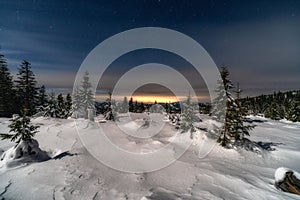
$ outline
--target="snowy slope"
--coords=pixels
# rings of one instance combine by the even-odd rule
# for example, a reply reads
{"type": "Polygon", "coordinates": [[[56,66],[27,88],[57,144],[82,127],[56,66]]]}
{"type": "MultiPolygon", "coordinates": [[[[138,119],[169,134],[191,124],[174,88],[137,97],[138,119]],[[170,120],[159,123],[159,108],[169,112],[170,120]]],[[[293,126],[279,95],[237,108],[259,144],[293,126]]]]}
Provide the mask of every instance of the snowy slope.
{"type": "MultiPolygon", "coordinates": [[[[66,120],[46,118],[35,118],[32,122],[41,125],[40,131],[35,137],[39,142],[41,149],[47,151],[53,159],[44,162],[32,163],[9,169],[0,169],[0,196],[6,199],[137,199],[161,199],[165,200],[172,199],[282,199],[300,199],[300,196],[285,193],[277,190],[274,186],[274,173],[278,167],[286,167],[300,172],[300,124],[283,121],[279,122],[253,117],[257,126],[253,131],[251,138],[256,141],[269,142],[277,144],[275,151],[258,155],[251,152],[227,150],[217,146],[203,159],[199,159],[195,152],[197,152],[197,146],[193,146],[177,161],[165,168],[149,173],[126,173],[117,171],[104,165],[94,158],[84,147],[77,133],[75,124],[73,120],[66,120]]],[[[110,139],[123,148],[139,153],[152,151],[163,146],[176,131],[169,123],[165,124],[160,135],[147,139],[134,140],[127,135],[120,133],[112,122],[102,123],[103,129],[108,131],[110,139]]],[[[124,117],[120,122],[124,129],[139,128],[142,123],[140,119],[146,116],[134,116],[135,124],[129,125],[124,117]]],[[[78,128],[80,133],[87,134],[98,127],[83,120],[78,128]]],[[[8,141],[0,141],[0,154],[14,145],[8,141]]],[[[0,132],[7,132],[8,119],[1,118],[0,123],[0,132]]],[[[155,129],[155,117],[149,127],[155,129]]],[[[204,120],[203,127],[207,124],[203,115],[204,120]]]]}

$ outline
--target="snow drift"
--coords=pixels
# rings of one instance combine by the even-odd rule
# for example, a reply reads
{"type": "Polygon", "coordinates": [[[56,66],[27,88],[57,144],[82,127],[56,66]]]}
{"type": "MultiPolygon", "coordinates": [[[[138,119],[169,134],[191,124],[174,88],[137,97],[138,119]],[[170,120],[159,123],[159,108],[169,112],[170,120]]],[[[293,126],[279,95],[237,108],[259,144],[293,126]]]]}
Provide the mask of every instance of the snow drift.
{"type": "Polygon", "coordinates": [[[46,152],[41,150],[39,147],[38,141],[34,139],[29,139],[27,140],[22,140],[17,144],[4,152],[1,157],[0,166],[0,168],[7,167],[7,168],[19,166],[17,165],[23,165],[30,162],[37,162],[44,161],[50,159],[50,158],[46,152]]]}

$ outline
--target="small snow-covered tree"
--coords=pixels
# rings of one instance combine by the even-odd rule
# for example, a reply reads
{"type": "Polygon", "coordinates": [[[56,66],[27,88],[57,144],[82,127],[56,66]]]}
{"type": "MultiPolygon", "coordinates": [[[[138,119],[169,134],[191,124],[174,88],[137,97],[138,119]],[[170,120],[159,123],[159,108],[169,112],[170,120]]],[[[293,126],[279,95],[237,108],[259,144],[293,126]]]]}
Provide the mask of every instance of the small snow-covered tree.
{"type": "Polygon", "coordinates": [[[72,98],[72,104],[73,115],[75,118],[80,117],[88,118],[88,110],[95,110],[95,104],[94,97],[92,91],[92,86],[89,80],[89,73],[85,71],[80,87],[77,87],[74,92],[72,98]]]}
{"type": "Polygon", "coordinates": [[[44,115],[46,117],[57,117],[57,102],[55,98],[55,94],[53,92],[49,94],[49,99],[45,108],[44,115]]]}
{"type": "Polygon", "coordinates": [[[129,106],[128,101],[126,96],[125,96],[121,105],[120,113],[127,113],[129,110],[129,106]]]}
{"type": "Polygon", "coordinates": [[[191,102],[191,99],[190,94],[185,102],[183,102],[182,111],[182,113],[180,125],[180,130],[181,128],[182,132],[186,132],[190,131],[190,136],[192,140],[194,137],[194,132],[196,132],[196,128],[194,125],[195,122],[197,122],[201,121],[199,117],[196,115],[195,110],[197,110],[195,105],[191,102]]]}
{"type": "Polygon", "coordinates": [[[16,141],[16,143],[19,143],[21,141],[31,140],[38,131],[36,130],[40,127],[30,124],[30,119],[26,114],[27,111],[25,109],[22,113],[22,117],[13,118],[11,121],[11,124],[7,127],[11,128],[9,132],[13,132],[13,134],[0,134],[1,139],[9,139],[12,141],[16,141]]]}
{"type": "Polygon", "coordinates": [[[109,98],[107,100],[108,103],[105,108],[104,116],[106,120],[109,120],[114,121],[117,115],[117,113],[115,111],[116,104],[114,100],[112,100],[111,95],[112,95],[110,91],[108,94],[109,94],[109,98]]]}

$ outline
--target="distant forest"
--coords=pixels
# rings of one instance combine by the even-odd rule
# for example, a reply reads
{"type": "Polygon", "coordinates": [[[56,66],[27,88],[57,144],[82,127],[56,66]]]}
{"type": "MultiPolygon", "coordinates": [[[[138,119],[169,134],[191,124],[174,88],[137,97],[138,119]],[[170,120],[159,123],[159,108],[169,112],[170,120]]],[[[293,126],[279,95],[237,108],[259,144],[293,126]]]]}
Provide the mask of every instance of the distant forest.
{"type": "Polygon", "coordinates": [[[262,115],[265,117],[276,120],[285,119],[295,122],[300,120],[300,90],[297,91],[277,92],[267,95],[261,95],[254,97],[248,97],[241,99],[242,103],[248,110],[249,114],[258,115],[262,115]]]}
{"type": "MultiPolygon", "coordinates": [[[[28,115],[32,116],[38,113],[44,116],[63,118],[71,117],[75,107],[81,103],[76,96],[76,95],[72,97],[69,93],[65,98],[60,94],[56,97],[55,93],[47,94],[44,86],[38,87],[36,82],[34,73],[32,72],[30,62],[24,60],[21,64],[15,81],[9,70],[7,62],[3,54],[0,54],[0,117],[10,117],[16,113],[20,114],[25,109],[28,115]]],[[[244,108],[247,110],[248,114],[259,115],[275,120],[286,119],[295,122],[300,121],[300,90],[296,91],[278,92],[267,95],[263,94],[255,97],[250,97],[242,98],[239,100],[244,108]]],[[[83,93],[84,99],[88,99],[96,104],[89,106],[96,108],[96,113],[100,114],[111,112],[112,107],[117,112],[146,112],[144,111],[156,112],[156,109],[150,110],[151,104],[145,104],[141,102],[134,101],[130,97],[129,102],[125,96],[123,102],[117,102],[110,97],[107,101],[102,103],[94,102],[92,97],[89,93],[90,88],[88,72],[83,79],[87,86],[80,90],[79,93],[83,93]]],[[[179,101],[174,103],[161,103],[160,106],[164,107],[166,113],[181,113],[181,105],[179,101]]],[[[199,103],[199,112],[205,114],[210,114],[212,107],[210,103],[199,103]]],[[[238,93],[242,92],[238,89],[238,93]]],[[[159,104],[155,102],[154,104],[159,104]]]]}

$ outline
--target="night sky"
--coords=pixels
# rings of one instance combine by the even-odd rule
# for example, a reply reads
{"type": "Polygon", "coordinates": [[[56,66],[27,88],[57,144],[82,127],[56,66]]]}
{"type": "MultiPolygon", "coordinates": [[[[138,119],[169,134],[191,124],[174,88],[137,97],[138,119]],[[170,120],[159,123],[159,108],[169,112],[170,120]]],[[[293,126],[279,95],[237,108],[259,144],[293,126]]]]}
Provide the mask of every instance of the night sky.
{"type": "MultiPolygon", "coordinates": [[[[77,71],[87,54],[102,41],[115,34],[132,28],[154,26],[177,30],[191,37],[200,43],[212,57],[218,66],[224,65],[229,67],[233,82],[239,82],[244,91],[244,95],[253,95],[281,90],[300,89],[300,1],[295,0],[279,1],[232,1],[228,0],[218,1],[168,1],[164,0],[138,1],[28,1],[0,0],[0,38],[1,52],[6,56],[11,72],[16,73],[19,65],[23,59],[29,60],[40,84],[44,84],[49,88],[71,88],[77,71]]],[[[111,73],[124,71],[134,64],[152,61],[161,62],[171,65],[176,65],[184,71],[185,63],[179,60],[173,55],[169,55],[165,52],[153,51],[134,52],[130,55],[121,57],[111,69],[111,73]]],[[[108,88],[110,84],[103,83],[103,88],[108,88]]]]}

